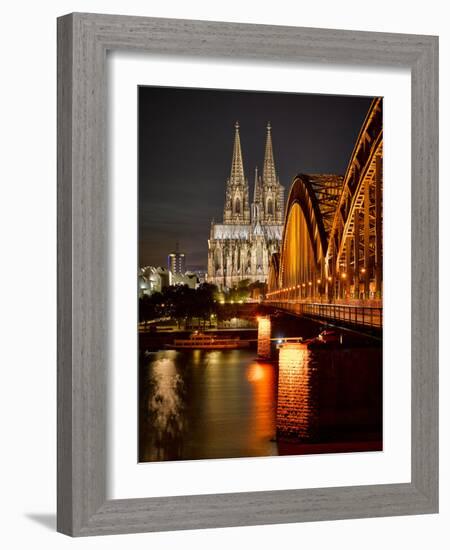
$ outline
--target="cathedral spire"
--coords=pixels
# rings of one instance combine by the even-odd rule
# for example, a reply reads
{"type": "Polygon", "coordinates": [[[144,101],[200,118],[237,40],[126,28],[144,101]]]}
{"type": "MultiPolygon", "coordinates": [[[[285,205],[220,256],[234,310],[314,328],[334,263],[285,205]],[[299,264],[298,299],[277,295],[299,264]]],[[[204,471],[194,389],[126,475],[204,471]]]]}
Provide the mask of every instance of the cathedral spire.
{"type": "Polygon", "coordinates": [[[240,138],[239,129],[239,122],[235,122],[235,136],[233,150],[231,170],[230,176],[227,181],[226,196],[224,211],[224,223],[245,224],[250,222],[250,210],[248,182],[245,178],[244,171],[240,138]]]}
{"type": "Polygon", "coordinates": [[[260,198],[259,187],[258,173],[258,169],[259,168],[255,167],[255,177],[254,186],[253,201],[254,203],[258,202],[260,198]]]}
{"type": "Polygon", "coordinates": [[[239,123],[240,122],[236,121],[235,126],[235,137],[233,151],[231,172],[230,179],[230,185],[244,185],[245,183],[243,163],[241,146],[239,130],[239,123]]]}
{"type": "Polygon", "coordinates": [[[273,152],[271,132],[271,124],[269,121],[267,124],[267,132],[265,150],[265,155],[263,169],[263,179],[264,185],[275,185],[277,181],[276,176],[275,166],[273,152]]]}

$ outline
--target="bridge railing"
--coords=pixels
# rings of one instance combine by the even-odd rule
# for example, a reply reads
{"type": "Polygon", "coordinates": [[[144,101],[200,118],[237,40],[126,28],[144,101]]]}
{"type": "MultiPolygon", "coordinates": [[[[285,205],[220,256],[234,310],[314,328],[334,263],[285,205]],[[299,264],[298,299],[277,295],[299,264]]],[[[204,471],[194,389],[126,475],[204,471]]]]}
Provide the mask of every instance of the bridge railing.
{"type": "Polygon", "coordinates": [[[290,311],[297,314],[316,318],[339,321],[346,324],[358,326],[365,326],[379,328],[383,327],[383,308],[370,306],[358,305],[348,305],[329,303],[314,303],[286,301],[271,301],[270,303],[276,307],[290,311]]]}

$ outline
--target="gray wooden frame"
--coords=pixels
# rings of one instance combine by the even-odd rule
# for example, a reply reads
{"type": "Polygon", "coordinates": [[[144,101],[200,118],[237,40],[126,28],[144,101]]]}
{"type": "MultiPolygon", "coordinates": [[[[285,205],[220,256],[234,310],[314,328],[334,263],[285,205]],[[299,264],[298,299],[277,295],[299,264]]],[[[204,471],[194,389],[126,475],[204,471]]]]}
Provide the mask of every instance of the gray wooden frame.
{"type": "Polygon", "coordinates": [[[58,18],[58,445],[58,482],[57,529],[74,536],[281,523],[379,516],[434,513],[438,511],[438,37],[377,33],[75,13],[58,18]],[[107,256],[108,252],[108,189],[106,151],[106,51],[125,49],[149,53],[288,61],[304,61],[337,64],[360,64],[411,68],[412,75],[412,478],[411,483],[119,500],[107,500],[106,414],[108,350],[107,256]]]}

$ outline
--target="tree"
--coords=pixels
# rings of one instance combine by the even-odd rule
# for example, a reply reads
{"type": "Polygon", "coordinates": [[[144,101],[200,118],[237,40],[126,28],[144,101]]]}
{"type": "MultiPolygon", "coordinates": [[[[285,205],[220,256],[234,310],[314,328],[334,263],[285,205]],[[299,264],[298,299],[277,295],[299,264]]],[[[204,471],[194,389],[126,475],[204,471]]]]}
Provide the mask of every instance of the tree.
{"type": "Polygon", "coordinates": [[[239,281],[237,285],[230,289],[228,297],[229,301],[237,302],[244,301],[248,299],[250,295],[249,287],[250,283],[250,279],[245,279],[240,281],[239,281]]]}
{"type": "Polygon", "coordinates": [[[162,294],[158,292],[155,292],[150,295],[143,295],[139,300],[139,321],[147,323],[147,322],[159,317],[162,315],[162,304],[163,298],[162,294]]]}
{"type": "Polygon", "coordinates": [[[163,317],[169,317],[176,320],[179,328],[184,320],[188,326],[190,321],[194,318],[202,319],[204,327],[213,314],[217,313],[217,303],[216,298],[218,290],[216,286],[208,283],[203,283],[195,290],[190,288],[186,285],[175,285],[164,288],[161,293],[155,292],[149,296],[145,295],[139,300],[139,317],[140,321],[146,321],[163,317]]]}
{"type": "Polygon", "coordinates": [[[196,289],[195,304],[196,316],[203,320],[204,327],[206,320],[210,321],[212,315],[217,314],[217,302],[215,298],[217,291],[217,287],[209,283],[203,283],[196,289]]]}

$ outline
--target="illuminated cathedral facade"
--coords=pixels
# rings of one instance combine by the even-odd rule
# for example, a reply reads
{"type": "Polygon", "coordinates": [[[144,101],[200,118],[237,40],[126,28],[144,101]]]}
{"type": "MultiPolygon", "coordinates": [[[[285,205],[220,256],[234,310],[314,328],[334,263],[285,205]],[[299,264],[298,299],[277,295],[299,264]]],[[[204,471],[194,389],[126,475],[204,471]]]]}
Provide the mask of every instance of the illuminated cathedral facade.
{"type": "Polygon", "coordinates": [[[262,175],[255,169],[252,201],[250,197],[248,180],[245,176],[238,121],[236,122],[231,171],[226,183],[225,203],[222,223],[212,222],[208,244],[208,275],[207,280],[221,288],[232,288],[243,280],[266,282],[269,268],[269,261],[272,254],[279,251],[281,243],[284,218],[284,188],[280,183],[276,173],[272,143],[271,126],[268,122],[262,175]]]}

